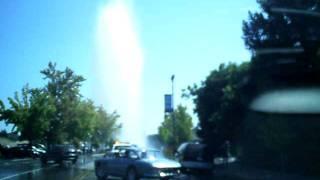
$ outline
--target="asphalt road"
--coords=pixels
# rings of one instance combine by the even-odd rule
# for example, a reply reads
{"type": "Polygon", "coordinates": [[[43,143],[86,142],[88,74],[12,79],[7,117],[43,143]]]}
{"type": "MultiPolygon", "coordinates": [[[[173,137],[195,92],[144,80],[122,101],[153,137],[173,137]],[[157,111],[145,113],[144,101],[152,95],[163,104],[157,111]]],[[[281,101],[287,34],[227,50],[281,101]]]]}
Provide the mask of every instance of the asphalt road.
{"type": "MultiPolygon", "coordinates": [[[[0,160],[0,180],[61,180],[96,180],[93,163],[95,158],[97,158],[100,156],[95,155],[91,156],[80,156],[75,166],[70,163],[65,163],[62,165],[53,164],[49,164],[45,166],[42,166],[40,160],[36,159],[35,160],[31,159],[24,159],[4,160],[0,160]]],[[[182,180],[214,179],[212,177],[202,176],[201,175],[193,176],[182,175],[177,179],[182,180]]]]}
{"type": "Polygon", "coordinates": [[[93,168],[93,161],[95,157],[87,156],[80,156],[77,163],[73,165],[67,162],[62,165],[52,164],[54,163],[43,166],[39,159],[24,159],[2,160],[0,162],[0,180],[15,180],[19,179],[23,180],[30,179],[45,180],[58,179],[62,180],[85,179],[95,179],[93,168]]]}

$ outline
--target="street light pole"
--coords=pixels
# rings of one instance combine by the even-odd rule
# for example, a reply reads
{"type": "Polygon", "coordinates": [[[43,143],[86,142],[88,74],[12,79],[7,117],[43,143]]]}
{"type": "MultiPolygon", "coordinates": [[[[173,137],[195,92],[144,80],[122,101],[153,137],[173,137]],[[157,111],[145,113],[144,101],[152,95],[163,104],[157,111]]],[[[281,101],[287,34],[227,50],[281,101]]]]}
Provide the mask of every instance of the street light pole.
{"type": "Polygon", "coordinates": [[[174,99],[174,83],[175,75],[173,75],[171,76],[172,88],[172,114],[173,126],[173,130],[172,134],[173,132],[174,145],[176,145],[176,129],[175,131],[176,127],[176,124],[174,110],[175,110],[174,99]]]}
{"type": "Polygon", "coordinates": [[[174,83],[175,75],[172,75],[171,79],[172,83],[172,110],[174,113],[174,83]]]}

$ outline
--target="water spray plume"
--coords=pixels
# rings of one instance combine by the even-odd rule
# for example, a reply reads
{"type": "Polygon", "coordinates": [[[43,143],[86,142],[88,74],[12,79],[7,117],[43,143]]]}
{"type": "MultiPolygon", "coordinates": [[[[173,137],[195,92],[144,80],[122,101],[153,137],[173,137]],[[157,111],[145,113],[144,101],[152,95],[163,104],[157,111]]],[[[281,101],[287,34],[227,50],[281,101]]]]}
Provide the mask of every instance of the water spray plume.
{"type": "Polygon", "coordinates": [[[122,124],[122,131],[119,141],[128,141],[140,145],[144,145],[145,141],[145,137],[143,128],[143,124],[141,116],[142,110],[142,90],[141,86],[143,66],[143,53],[135,27],[134,19],[131,12],[132,9],[126,1],[117,0],[113,0],[102,6],[98,15],[97,30],[97,71],[99,84],[101,88],[99,95],[100,101],[104,101],[104,103],[108,109],[115,109],[120,115],[120,121],[122,124]]]}

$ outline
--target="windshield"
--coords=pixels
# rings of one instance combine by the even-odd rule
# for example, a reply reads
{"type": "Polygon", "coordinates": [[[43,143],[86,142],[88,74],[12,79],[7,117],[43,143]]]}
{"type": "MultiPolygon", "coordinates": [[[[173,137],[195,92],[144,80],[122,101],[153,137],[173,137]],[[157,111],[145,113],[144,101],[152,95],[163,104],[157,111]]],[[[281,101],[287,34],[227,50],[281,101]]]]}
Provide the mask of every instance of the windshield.
{"type": "Polygon", "coordinates": [[[131,147],[129,146],[116,146],[115,145],[114,150],[121,150],[126,149],[131,147]]]}
{"type": "Polygon", "coordinates": [[[147,151],[142,151],[140,156],[141,156],[142,159],[147,159],[152,160],[159,159],[164,157],[160,151],[153,151],[149,150],[147,151]]]}

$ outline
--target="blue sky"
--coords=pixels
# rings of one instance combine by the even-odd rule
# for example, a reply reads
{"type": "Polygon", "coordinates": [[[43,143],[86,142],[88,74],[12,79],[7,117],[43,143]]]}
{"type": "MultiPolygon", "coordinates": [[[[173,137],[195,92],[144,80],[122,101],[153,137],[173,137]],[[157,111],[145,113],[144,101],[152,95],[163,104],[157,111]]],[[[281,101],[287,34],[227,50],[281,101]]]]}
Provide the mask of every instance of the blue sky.
{"type": "MultiPolygon", "coordinates": [[[[210,71],[218,67],[220,63],[235,62],[239,63],[250,59],[250,54],[245,48],[242,38],[242,20],[247,18],[249,10],[257,10],[257,3],[253,0],[243,0],[239,1],[229,0],[220,1],[206,0],[199,1],[191,0],[133,0],[125,2],[130,10],[137,40],[143,56],[143,65],[141,77],[141,117],[144,129],[147,134],[155,132],[163,119],[163,108],[164,94],[170,92],[170,78],[172,74],[176,75],[175,91],[177,95],[174,103],[187,105],[191,114],[193,109],[191,101],[180,99],[181,90],[194,83],[199,83],[204,80],[210,71]]],[[[6,97],[13,96],[14,91],[20,90],[24,84],[29,83],[31,87],[39,87],[45,83],[39,72],[51,61],[57,62],[59,68],[71,67],[76,73],[83,75],[87,80],[82,88],[82,94],[105,106],[108,111],[114,111],[113,107],[109,105],[108,101],[100,97],[100,93],[108,93],[108,91],[100,91],[103,79],[97,71],[97,25],[99,16],[103,7],[108,5],[111,1],[93,0],[58,0],[54,1],[44,0],[39,1],[31,0],[1,0],[0,5],[0,76],[0,83],[2,87],[0,91],[0,99],[6,101],[6,97]]],[[[112,71],[103,73],[104,75],[113,77],[112,71]]]]}

